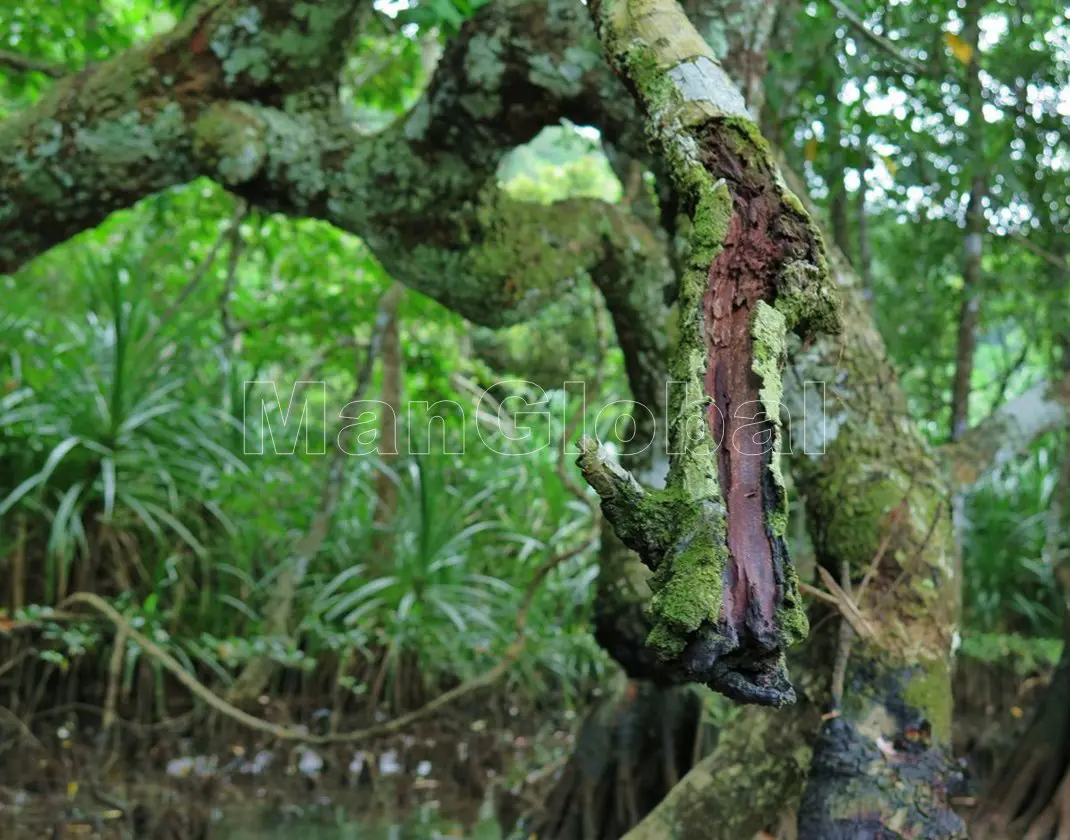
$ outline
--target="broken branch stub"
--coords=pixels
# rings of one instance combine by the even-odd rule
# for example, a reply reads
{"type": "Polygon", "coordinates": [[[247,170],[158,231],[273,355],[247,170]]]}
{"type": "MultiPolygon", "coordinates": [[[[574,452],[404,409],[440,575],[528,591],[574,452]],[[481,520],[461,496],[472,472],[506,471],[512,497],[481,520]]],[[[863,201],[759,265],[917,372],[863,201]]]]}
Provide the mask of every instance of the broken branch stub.
{"type": "Polygon", "coordinates": [[[809,632],[796,577],[786,547],[787,503],[779,465],[781,441],[780,406],[787,334],[837,329],[838,311],[819,233],[799,201],[783,184],[773,158],[737,91],[674,0],[601,0],[591,6],[606,55],[643,106],[652,143],[666,161],[690,224],[690,251],[679,289],[680,329],[671,364],[668,441],[671,465],[664,490],[646,490],[591,440],[582,442],[579,464],[620,538],[654,570],[649,616],[654,624],[646,642],[668,663],[677,680],[702,682],[738,701],[781,706],[795,698],[784,664],[784,650],[809,632]]]}

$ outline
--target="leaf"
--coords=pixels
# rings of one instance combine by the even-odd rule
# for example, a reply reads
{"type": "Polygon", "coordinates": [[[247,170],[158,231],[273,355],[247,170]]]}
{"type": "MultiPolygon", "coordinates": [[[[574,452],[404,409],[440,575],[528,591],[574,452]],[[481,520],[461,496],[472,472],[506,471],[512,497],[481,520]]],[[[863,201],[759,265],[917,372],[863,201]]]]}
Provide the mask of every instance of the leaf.
{"type": "Polygon", "coordinates": [[[236,611],[242,614],[255,624],[261,620],[255,611],[242,601],[229,595],[224,594],[218,596],[220,602],[226,604],[236,611]]]}
{"type": "Polygon", "coordinates": [[[114,460],[110,457],[106,457],[101,460],[101,474],[103,482],[104,508],[102,514],[103,521],[110,521],[113,513],[114,507],[116,488],[116,470],[114,460]]]}
{"type": "Polygon", "coordinates": [[[20,483],[0,504],[0,515],[4,514],[9,510],[27,493],[35,487],[46,482],[59,463],[66,455],[72,449],[80,442],[80,438],[73,436],[66,439],[54,448],[41,471],[20,483]]]}
{"type": "MultiPolygon", "coordinates": [[[[330,621],[335,619],[361,602],[366,597],[378,593],[395,585],[399,580],[393,576],[384,576],[384,577],[373,580],[345,596],[326,613],[326,619],[330,621]]],[[[347,617],[346,623],[351,623],[347,617]]]]}
{"type": "Polygon", "coordinates": [[[42,482],[39,474],[36,474],[22,481],[3,501],[0,501],[0,516],[6,514],[9,509],[31,490],[42,482]]]}
{"type": "Polygon", "coordinates": [[[207,556],[206,550],[200,542],[184,524],[169,512],[157,505],[147,502],[143,505],[153,516],[168,525],[175,533],[194,553],[198,558],[203,559],[207,556]]]}
{"type": "Polygon", "coordinates": [[[973,47],[957,34],[951,33],[945,33],[944,38],[945,43],[956,59],[963,64],[969,64],[973,57],[973,47]]]}
{"type": "Polygon", "coordinates": [[[467,625],[459,611],[445,599],[441,599],[432,595],[429,599],[432,604],[453,623],[459,633],[465,633],[467,630],[467,625]]]}
{"type": "Polygon", "coordinates": [[[880,155],[881,159],[890,175],[894,178],[898,170],[898,166],[893,159],[885,155],[880,155]]]}
{"type": "Polygon", "coordinates": [[[71,541],[68,537],[73,535],[73,528],[68,532],[68,525],[72,520],[77,502],[84,486],[81,481],[71,486],[63,495],[53,521],[47,546],[50,556],[66,553],[66,549],[71,541]]]}
{"type": "Polygon", "coordinates": [[[818,149],[818,139],[812,135],[807,141],[804,148],[805,157],[807,161],[812,162],[817,159],[818,149]]]}
{"type": "Polygon", "coordinates": [[[314,605],[319,606],[327,602],[335,593],[340,588],[349,580],[355,577],[359,577],[365,570],[364,564],[357,564],[346,569],[331,580],[320,592],[314,600],[314,605]]]}
{"type": "Polygon", "coordinates": [[[154,518],[140,501],[135,497],[128,494],[120,493],[119,498],[126,506],[131,509],[146,528],[159,540],[163,541],[163,532],[159,525],[154,518]]]}

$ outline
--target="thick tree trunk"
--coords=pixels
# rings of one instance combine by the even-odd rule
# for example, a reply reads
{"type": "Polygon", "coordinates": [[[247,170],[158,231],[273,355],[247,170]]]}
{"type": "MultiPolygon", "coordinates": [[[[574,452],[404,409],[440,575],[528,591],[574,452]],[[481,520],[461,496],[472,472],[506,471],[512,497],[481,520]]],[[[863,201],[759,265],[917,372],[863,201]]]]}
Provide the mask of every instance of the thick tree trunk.
{"type": "MultiPolygon", "coordinates": [[[[838,575],[841,569],[858,584],[872,580],[885,583],[870,591],[884,591],[894,582],[905,597],[859,604],[867,611],[868,624],[879,628],[841,668],[847,683],[843,707],[821,732],[799,826],[806,837],[823,838],[897,824],[911,836],[961,837],[962,824],[947,807],[944,786],[947,767],[943,751],[950,730],[950,647],[957,600],[956,559],[950,535],[949,487],[915,430],[902,425],[906,404],[883,354],[883,347],[846,266],[837,266],[841,285],[853,298],[846,344],[819,341],[809,353],[809,366],[833,374],[821,378],[838,385],[836,417],[822,444],[836,449],[799,470],[810,505],[820,560],[838,575]],[[849,367],[847,378],[837,368],[841,360],[849,367]]],[[[608,4],[597,12],[610,58],[644,97],[643,80],[636,80],[636,51],[660,43],[668,54],[695,55],[693,46],[675,48],[670,33],[683,31],[667,4],[648,3],[623,10],[608,4]]],[[[588,477],[602,495],[607,513],[626,541],[648,556],[658,551],[643,542],[650,530],[640,519],[637,537],[631,535],[628,520],[645,494],[632,480],[597,463],[585,465],[588,477]]],[[[672,815],[692,811],[679,794],[652,815],[636,832],[660,831],[656,824],[673,821],[672,815]]],[[[648,72],[671,71],[675,66],[671,59],[661,63],[656,55],[645,64],[648,72]]],[[[645,103],[658,121],[665,103],[645,103]]],[[[709,270],[713,290],[729,281],[709,270]]],[[[682,307],[689,304],[685,285],[681,298],[682,307]]],[[[683,121],[685,133],[699,123],[683,121]]],[[[670,136],[663,152],[672,153],[670,136]]],[[[684,790],[702,789],[701,781],[684,790]]],[[[706,364],[717,366],[715,355],[706,364]]]]}
{"type": "MultiPolygon", "coordinates": [[[[808,520],[819,561],[838,581],[846,568],[859,613],[873,633],[852,643],[846,660],[836,622],[824,622],[804,653],[815,674],[829,675],[812,689],[814,709],[832,711],[823,724],[791,725],[794,714],[808,715],[805,707],[779,711],[762,745],[766,751],[799,755],[814,750],[799,818],[799,840],[898,836],[935,839],[965,837],[962,823],[949,809],[946,796],[951,707],[950,661],[958,598],[957,565],[949,508],[951,486],[944,470],[906,420],[906,404],[857,280],[842,255],[833,252],[829,260],[844,306],[844,336],[820,340],[793,355],[786,397],[794,425],[792,472],[807,500],[808,520]],[[802,387],[805,382],[824,383],[824,412],[819,389],[802,387]]],[[[738,789],[727,800],[707,780],[748,774],[746,767],[715,751],[633,833],[638,837],[674,836],[669,827],[682,828],[701,789],[708,792],[705,815],[721,810],[733,814],[729,828],[711,822],[698,837],[737,840],[741,826],[734,804],[738,789]]],[[[765,808],[789,803],[793,787],[776,774],[784,799],[766,801],[765,808]]],[[[758,820],[753,817],[741,827],[753,831],[758,820]]]]}
{"type": "MultiPolygon", "coordinates": [[[[951,652],[959,599],[958,563],[949,507],[951,491],[944,471],[907,417],[906,402],[854,273],[840,253],[829,258],[845,308],[845,331],[841,342],[824,339],[794,356],[800,381],[824,382],[824,412],[793,393],[792,416],[804,418],[808,450],[794,460],[793,474],[806,498],[810,530],[819,563],[850,593],[871,634],[841,646],[835,668],[842,679],[842,699],[820,731],[800,816],[800,840],[905,836],[934,839],[966,836],[961,822],[950,810],[946,794],[951,718],[951,652]]],[[[841,693],[834,685],[833,700],[841,693]]]]}

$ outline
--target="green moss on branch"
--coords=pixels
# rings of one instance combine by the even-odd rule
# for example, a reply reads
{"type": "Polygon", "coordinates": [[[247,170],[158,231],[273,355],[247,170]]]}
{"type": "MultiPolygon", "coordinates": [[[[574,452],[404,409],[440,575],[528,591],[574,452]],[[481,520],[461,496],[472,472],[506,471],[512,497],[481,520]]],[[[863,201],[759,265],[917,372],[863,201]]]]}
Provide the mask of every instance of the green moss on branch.
{"type": "Polygon", "coordinates": [[[640,101],[653,147],[665,160],[689,222],[689,256],[678,287],[679,336],[670,367],[675,392],[669,402],[670,467],[664,492],[649,493],[635,506],[610,505],[606,513],[627,544],[631,533],[645,538],[631,543],[654,571],[649,613],[654,625],[647,642],[685,678],[698,679],[740,700],[778,704],[792,697],[783,664],[783,651],[806,635],[807,625],[783,537],[787,520],[786,495],[779,467],[781,387],[788,331],[836,327],[837,314],[819,233],[778,175],[772,155],[739,94],[675,2],[660,0],[601,0],[590,5],[606,56],[640,101]],[[770,444],[757,452],[755,432],[746,438],[748,425],[760,429],[770,444]],[[749,404],[761,405],[760,415],[751,419],[740,413],[749,404]]]}

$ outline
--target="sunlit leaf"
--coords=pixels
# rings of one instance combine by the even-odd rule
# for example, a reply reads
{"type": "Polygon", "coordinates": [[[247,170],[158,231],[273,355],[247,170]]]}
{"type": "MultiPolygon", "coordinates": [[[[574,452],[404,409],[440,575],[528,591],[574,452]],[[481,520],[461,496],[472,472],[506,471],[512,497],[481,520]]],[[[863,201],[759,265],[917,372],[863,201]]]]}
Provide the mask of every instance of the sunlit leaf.
{"type": "Polygon", "coordinates": [[[946,45],[957,60],[963,64],[969,64],[973,57],[973,47],[957,34],[948,32],[944,34],[944,40],[946,45]]]}

